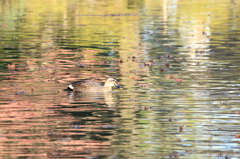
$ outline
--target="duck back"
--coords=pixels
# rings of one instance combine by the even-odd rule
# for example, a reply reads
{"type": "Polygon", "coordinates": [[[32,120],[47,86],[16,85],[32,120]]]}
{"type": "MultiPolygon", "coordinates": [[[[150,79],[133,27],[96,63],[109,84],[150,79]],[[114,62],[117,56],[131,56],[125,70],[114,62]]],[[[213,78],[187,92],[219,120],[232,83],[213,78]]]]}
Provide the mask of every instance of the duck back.
{"type": "Polygon", "coordinates": [[[103,91],[103,87],[104,88],[100,83],[93,81],[79,81],[75,82],[71,84],[69,84],[68,88],[81,92],[99,92],[103,91]]]}

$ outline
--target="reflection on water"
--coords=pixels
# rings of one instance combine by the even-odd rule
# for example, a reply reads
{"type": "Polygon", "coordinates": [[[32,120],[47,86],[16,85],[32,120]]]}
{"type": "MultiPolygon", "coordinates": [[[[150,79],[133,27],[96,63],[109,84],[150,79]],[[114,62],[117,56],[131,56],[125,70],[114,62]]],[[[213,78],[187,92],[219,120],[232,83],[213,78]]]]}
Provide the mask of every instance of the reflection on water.
{"type": "Polygon", "coordinates": [[[117,105],[117,101],[115,100],[114,99],[118,98],[117,97],[115,94],[114,96],[112,92],[98,92],[94,93],[88,92],[87,93],[68,91],[68,95],[70,100],[74,101],[89,102],[95,102],[105,104],[108,106],[112,107],[116,107],[117,105]]]}
{"type": "Polygon", "coordinates": [[[221,0],[217,2],[203,0],[199,2],[189,1],[165,1],[161,0],[129,1],[68,1],[62,0],[56,1],[6,1],[0,0],[0,52],[0,87],[0,137],[1,141],[0,158],[219,158],[240,158],[239,151],[240,130],[239,125],[239,99],[240,95],[239,70],[240,31],[239,24],[240,2],[221,0]],[[61,91],[70,83],[81,79],[98,80],[104,82],[106,78],[111,76],[118,79],[125,89],[107,93],[82,93],[61,91]]]}

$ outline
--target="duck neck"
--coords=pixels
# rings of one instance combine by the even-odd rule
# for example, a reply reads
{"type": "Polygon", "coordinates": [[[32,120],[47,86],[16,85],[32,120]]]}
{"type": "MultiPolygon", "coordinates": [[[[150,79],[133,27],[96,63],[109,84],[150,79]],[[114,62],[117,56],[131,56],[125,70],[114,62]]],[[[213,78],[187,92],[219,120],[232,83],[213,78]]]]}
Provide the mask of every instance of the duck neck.
{"type": "Polygon", "coordinates": [[[112,91],[112,87],[111,86],[107,86],[105,83],[104,88],[104,92],[108,92],[112,91]]]}

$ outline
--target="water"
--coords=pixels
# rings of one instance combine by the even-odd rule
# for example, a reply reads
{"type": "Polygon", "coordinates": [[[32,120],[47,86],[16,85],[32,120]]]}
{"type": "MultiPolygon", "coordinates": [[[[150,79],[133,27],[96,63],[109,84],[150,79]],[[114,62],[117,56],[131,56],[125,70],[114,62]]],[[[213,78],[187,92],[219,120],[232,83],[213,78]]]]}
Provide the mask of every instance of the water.
{"type": "Polygon", "coordinates": [[[240,158],[239,149],[240,131],[239,127],[240,99],[239,68],[240,33],[239,29],[240,17],[240,3],[236,1],[171,1],[152,0],[138,1],[86,1],[80,2],[70,1],[37,1],[19,0],[17,1],[0,1],[0,60],[0,87],[0,105],[1,109],[0,130],[1,146],[0,150],[1,158],[218,158],[240,158]],[[72,93],[63,91],[69,83],[82,79],[90,79],[103,83],[109,77],[116,77],[125,90],[114,89],[113,93],[92,95],[86,94],[72,93]]]}

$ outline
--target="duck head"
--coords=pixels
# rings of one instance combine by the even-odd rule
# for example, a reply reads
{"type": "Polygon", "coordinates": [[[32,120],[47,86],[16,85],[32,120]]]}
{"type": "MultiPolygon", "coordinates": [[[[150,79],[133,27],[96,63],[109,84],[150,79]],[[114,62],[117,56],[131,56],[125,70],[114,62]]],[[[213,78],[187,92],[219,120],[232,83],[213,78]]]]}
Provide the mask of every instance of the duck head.
{"type": "Polygon", "coordinates": [[[116,79],[111,77],[112,78],[108,78],[106,81],[104,86],[106,87],[110,87],[108,86],[113,87],[114,86],[120,89],[123,89],[123,87],[119,85],[116,79]]]}

